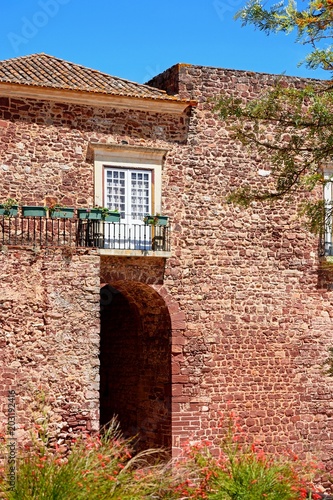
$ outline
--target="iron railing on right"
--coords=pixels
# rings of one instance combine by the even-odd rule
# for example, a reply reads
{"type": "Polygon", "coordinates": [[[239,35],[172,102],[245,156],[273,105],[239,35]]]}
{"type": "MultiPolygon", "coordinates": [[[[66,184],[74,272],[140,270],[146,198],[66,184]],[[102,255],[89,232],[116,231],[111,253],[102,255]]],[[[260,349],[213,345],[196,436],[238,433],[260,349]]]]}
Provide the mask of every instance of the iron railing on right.
{"type": "Polygon", "coordinates": [[[170,226],[116,223],[101,221],[78,219],[57,219],[41,217],[14,217],[0,216],[0,244],[5,245],[35,246],[46,247],[50,246],[95,247],[103,249],[126,250],[157,251],[170,252],[170,226]]]}
{"type": "Polygon", "coordinates": [[[321,232],[323,233],[319,235],[318,247],[318,251],[319,257],[329,256],[333,256],[333,244],[331,232],[321,232]]]}

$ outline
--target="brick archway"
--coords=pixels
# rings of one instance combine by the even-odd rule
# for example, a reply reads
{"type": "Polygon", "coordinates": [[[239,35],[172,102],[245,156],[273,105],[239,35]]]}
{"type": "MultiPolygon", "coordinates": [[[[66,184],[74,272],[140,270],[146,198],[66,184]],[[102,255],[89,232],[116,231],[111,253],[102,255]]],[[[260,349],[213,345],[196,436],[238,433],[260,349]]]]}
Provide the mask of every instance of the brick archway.
{"type": "Polygon", "coordinates": [[[117,413],[123,431],[126,436],[139,435],[138,447],[142,448],[163,446],[171,450],[171,352],[170,339],[172,335],[172,316],[177,314],[174,306],[170,315],[167,302],[172,303],[165,293],[163,298],[152,286],[138,282],[122,280],[114,281],[108,284],[103,283],[101,290],[101,371],[100,397],[101,405],[101,424],[105,425],[117,413]]]}
{"type": "Polygon", "coordinates": [[[180,309],[179,305],[168,292],[164,286],[158,285],[150,285],[164,300],[170,314],[172,331],[174,332],[178,331],[182,331],[186,329],[186,322],[185,313],[180,309]]]}
{"type": "Polygon", "coordinates": [[[164,300],[168,308],[170,316],[172,332],[171,339],[171,368],[172,372],[171,379],[171,403],[172,412],[171,417],[172,425],[172,454],[174,458],[182,453],[181,439],[184,439],[184,432],[180,426],[182,421],[182,416],[181,406],[188,401],[188,397],[184,396],[185,392],[184,387],[188,381],[187,375],[183,374],[181,368],[184,352],[184,347],[186,343],[186,339],[184,332],[186,329],[186,319],[185,314],[180,308],[178,304],[168,292],[163,285],[151,285],[164,300]]]}
{"type": "Polygon", "coordinates": [[[131,301],[133,309],[135,308],[136,294],[131,291],[131,283],[140,284],[135,286],[138,292],[143,285],[149,296],[157,298],[167,311],[170,324],[168,356],[170,360],[170,382],[169,387],[171,394],[171,434],[172,440],[171,444],[172,454],[176,457],[181,451],[181,442],[187,431],[182,429],[183,409],[184,404],[188,404],[189,398],[187,394],[188,376],[184,372],[184,348],[189,338],[185,335],[186,325],[185,314],[180,308],[177,302],[170,294],[164,285],[165,259],[160,258],[128,257],[103,256],[101,260],[101,286],[109,285],[122,287],[125,282],[127,291],[122,288],[123,292],[125,291],[127,299],[131,301]]]}

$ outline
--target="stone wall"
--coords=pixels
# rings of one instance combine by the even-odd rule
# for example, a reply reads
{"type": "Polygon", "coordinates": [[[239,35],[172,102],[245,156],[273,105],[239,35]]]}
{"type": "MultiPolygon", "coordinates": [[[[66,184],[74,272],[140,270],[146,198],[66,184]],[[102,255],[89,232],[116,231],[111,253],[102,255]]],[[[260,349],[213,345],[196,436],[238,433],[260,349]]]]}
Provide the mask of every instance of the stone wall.
{"type": "Polygon", "coordinates": [[[162,115],[133,110],[129,112],[110,109],[105,109],[59,103],[40,102],[29,99],[21,100],[10,98],[0,98],[0,133],[1,171],[0,200],[9,196],[18,200],[22,204],[45,204],[55,199],[64,205],[80,207],[94,205],[94,185],[92,160],[88,155],[89,142],[118,143],[125,140],[129,144],[171,148],[186,141],[188,122],[188,116],[162,115]]]}
{"type": "MultiPolygon", "coordinates": [[[[249,153],[231,137],[230,132],[213,111],[212,98],[224,89],[246,98],[257,95],[274,81],[274,76],[178,64],[172,71],[151,83],[163,86],[183,97],[197,99],[198,105],[190,114],[178,117],[144,112],[105,110],[67,105],[0,99],[1,176],[0,197],[12,196],[25,203],[47,201],[48,197],[77,206],[93,203],[93,164],[87,157],[88,142],[112,142],[166,148],[168,152],[163,168],[162,209],[172,220],[172,257],[166,261],[141,258],[103,258],[101,277],[98,256],[93,253],[75,255],[67,265],[60,253],[35,255],[33,251],[10,249],[4,260],[2,287],[12,298],[2,311],[10,342],[3,353],[8,370],[4,371],[2,388],[13,375],[24,382],[28,379],[37,384],[42,377],[59,398],[64,422],[72,403],[79,403],[77,412],[98,411],[96,382],[99,321],[97,281],[122,288],[134,302],[142,284],[159,294],[168,309],[171,324],[172,362],[172,436],[175,455],[188,437],[210,439],[217,445],[221,415],[233,410],[246,431],[273,451],[286,447],[302,454],[315,455],[332,467],[333,381],[322,373],[322,365],[332,344],[332,296],[330,275],[321,274],[317,253],[317,239],[307,231],[297,212],[297,200],[279,202],[274,206],[255,204],[246,209],[226,204],[225,197],[232,189],[247,183],[258,186],[271,180],[258,174],[268,166],[254,153],[249,153]],[[65,353],[71,364],[68,368],[59,353],[65,353]],[[57,341],[57,331],[69,331],[70,339],[62,334],[57,341]],[[67,311],[62,299],[75,306],[67,311]],[[43,305],[36,305],[37,295],[41,297],[43,305]],[[81,371],[86,364],[88,371],[83,377],[81,371]]],[[[26,406],[22,401],[20,419],[22,425],[27,421],[26,406]]],[[[300,80],[292,78],[291,84],[302,84],[300,80]]]]}
{"type": "Polygon", "coordinates": [[[69,253],[64,249],[36,249],[2,247],[0,254],[1,281],[0,314],[1,347],[0,362],[2,377],[5,383],[1,388],[1,421],[4,426],[7,421],[7,402],[8,390],[16,391],[16,438],[28,440],[33,426],[41,423],[44,418],[50,423],[50,432],[64,438],[81,432],[99,429],[99,257],[91,250],[89,256],[83,252],[69,253]]]}
{"type": "MultiPolygon", "coordinates": [[[[228,129],[213,111],[211,99],[222,91],[247,98],[256,96],[275,81],[276,76],[195,66],[177,65],[149,83],[161,88],[171,88],[183,98],[198,99],[198,105],[193,112],[187,141],[192,150],[180,162],[181,174],[174,188],[178,187],[183,209],[174,213],[174,257],[168,261],[164,285],[186,313],[187,329],[184,335],[185,344],[180,357],[180,373],[188,382],[174,386],[174,435],[186,439],[190,432],[194,438],[203,437],[218,442],[220,416],[233,410],[246,430],[255,439],[262,440],[271,452],[287,447],[303,454],[309,452],[327,461],[327,468],[332,467],[333,395],[333,380],[322,373],[328,347],[333,346],[332,329],[332,276],[323,277],[317,255],[317,238],[309,234],[298,214],[298,200],[285,200],[272,206],[255,203],[248,209],[225,204],[226,195],[233,189],[246,184],[258,186],[271,181],[259,175],[259,170],[270,168],[255,152],[250,153],[231,137],[228,129]]],[[[286,78],[287,84],[302,85],[302,81],[296,78],[286,78]]]]}
{"type": "MultiPolygon", "coordinates": [[[[100,258],[91,248],[87,253],[67,248],[54,250],[2,247],[2,287],[10,299],[4,302],[0,317],[10,341],[2,352],[0,379],[2,422],[7,423],[7,392],[14,387],[17,393],[17,436],[26,440],[37,412],[43,412],[36,405],[43,391],[48,392],[51,426],[62,438],[84,429],[96,429],[99,424],[100,401],[99,397],[100,309],[99,302],[100,258]]],[[[32,99],[11,99],[2,97],[0,101],[0,201],[9,197],[17,199],[21,205],[37,204],[44,205],[54,201],[71,206],[94,206],[93,163],[89,150],[89,142],[112,143],[127,142],[131,145],[159,147],[179,152],[174,155],[181,156],[181,145],[186,143],[189,115],[176,116],[136,111],[123,111],[36,101],[32,99]]],[[[158,434],[158,444],[170,446],[170,388],[164,388],[170,381],[170,362],[165,371],[150,392],[145,381],[146,403],[140,402],[141,422],[146,421],[147,435],[158,434]],[[158,385],[162,387],[164,402],[160,406],[158,423],[151,409],[158,385]]],[[[151,282],[157,285],[163,283],[165,259],[152,259],[144,265],[139,263],[151,277],[151,282]]],[[[165,344],[169,356],[170,332],[167,329],[165,344]]],[[[152,436],[149,443],[157,442],[152,436]]],[[[118,279],[128,279],[124,273],[122,277],[118,279]]]]}

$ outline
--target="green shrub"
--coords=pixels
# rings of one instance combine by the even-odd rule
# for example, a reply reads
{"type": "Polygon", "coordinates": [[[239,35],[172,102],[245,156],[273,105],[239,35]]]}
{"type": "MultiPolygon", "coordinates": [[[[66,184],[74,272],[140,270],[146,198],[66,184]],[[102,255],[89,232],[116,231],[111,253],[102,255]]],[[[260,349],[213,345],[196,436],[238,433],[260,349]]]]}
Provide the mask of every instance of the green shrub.
{"type": "MultiPolygon", "coordinates": [[[[185,446],[183,456],[176,461],[166,461],[161,450],[149,450],[133,455],[131,441],[123,439],[117,423],[113,420],[108,429],[100,435],[82,437],[71,444],[69,450],[65,446],[51,448],[46,429],[39,427],[37,437],[29,448],[18,453],[17,461],[16,488],[11,492],[11,485],[8,480],[8,470],[0,468],[0,497],[9,500],[101,500],[112,499],[117,500],[166,499],[249,500],[299,500],[307,498],[308,484],[314,469],[306,466],[294,456],[274,456],[265,454],[263,450],[254,445],[246,445],[244,435],[240,441],[239,430],[233,421],[229,422],[225,438],[214,455],[210,450],[210,443],[198,443],[185,446]]],[[[316,500],[315,493],[311,499],[316,500]]]]}
{"type": "MultiPolygon", "coordinates": [[[[179,476],[187,479],[181,480],[175,488],[181,498],[186,499],[232,500],[299,500],[308,498],[309,482],[314,472],[314,466],[301,463],[295,455],[278,456],[268,455],[258,446],[244,444],[244,436],[241,436],[234,421],[229,421],[226,435],[215,455],[211,453],[207,444],[199,443],[187,446],[182,463],[180,467],[179,476]]],[[[314,493],[311,499],[322,498],[314,493]]]]}
{"type": "Polygon", "coordinates": [[[161,450],[148,450],[132,456],[131,441],[123,439],[114,420],[106,432],[100,435],[82,437],[72,444],[70,452],[63,452],[58,446],[53,450],[46,446],[43,440],[35,441],[31,448],[20,454],[17,458],[17,473],[15,490],[11,491],[6,476],[9,472],[4,469],[0,483],[0,491],[6,500],[38,500],[42,499],[49,500],[113,499],[130,500],[149,498],[168,498],[164,491],[168,486],[168,475],[162,472],[165,466],[148,464],[157,456],[161,454],[161,450]]]}

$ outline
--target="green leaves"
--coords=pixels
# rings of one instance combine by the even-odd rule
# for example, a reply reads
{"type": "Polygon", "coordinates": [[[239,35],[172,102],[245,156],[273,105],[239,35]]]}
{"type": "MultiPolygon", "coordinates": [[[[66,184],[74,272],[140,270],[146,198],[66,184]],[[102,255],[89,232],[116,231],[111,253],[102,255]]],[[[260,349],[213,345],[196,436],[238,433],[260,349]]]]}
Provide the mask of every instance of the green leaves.
{"type": "Polygon", "coordinates": [[[246,6],[236,14],[235,19],[242,19],[242,25],[252,24],[259,29],[267,34],[275,32],[283,31],[287,33],[291,32],[294,28],[294,24],[293,19],[295,18],[296,10],[296,3],[291,0],[285,7],[283,2],[280,2],[274,5],[268,10],[264,9],[260,1],[258,0],[252,0],[246,4],[246,6]]]}
{"type": "Polygon", "coordinates": [[[333,29],[333,20],[332,13],[333,7],[332,0],[311,0],[305,8],[301,10],[297,10],[297,6],[295,0],[290,0],[287,3],[281,2],[274,5],[269,9],[265,9],[260,0],[250,0],[245,7],[236,14],[235,19],[241,19],[243,26],[250,24],[263,31],[267,34],[273,33],[277,33],[281,31],[287,34],[295,30],[297,33],[297,41],[303,44],[310,44],[313,50],[307,57],[305,61],[309,68],[315,68],[320,67],[325,70],[333,70],[332,47],[327,45],[327,40],[332,39],[333,29]]]}
{"type": "Polygon", "coordinates": [[[329,353],[329,355],[324,364],[328,366],[325,372],[325,373],[331,377],[333,377],[333,347],[332,347],[328,349],[329,353]]]}
{"type": "MultiPolygon", "coordinates": [[[[275,85],[259,97],[248,102],[222,94],[215,109],[228,126],[233,137],[241,142],[251,151],[255,151],[262,161],[272,173],[268,184],[264,183],[255,189],[247,187],[229,194],[228,201],[247,207],[252,201],[274,200],[285,196],[314,190],[323,180],[323,169],[332,163],[333,153],[333,92],[330,84],[318,82],[310,84],[303,88],[287,87],[283,78],[277,78],[275,85]]],[[[303,213],[314,220],[309,222],[310,227],[318,233],[318,222],[323,220],[320,205],[315,205],[312,210],[308,209],[303,213]]]]}

